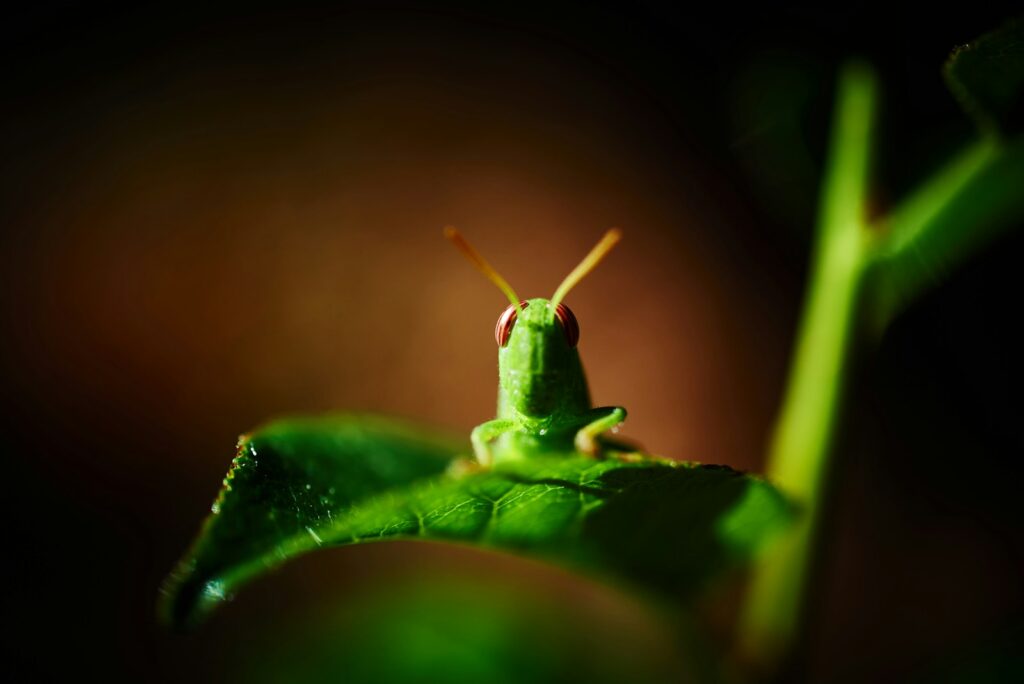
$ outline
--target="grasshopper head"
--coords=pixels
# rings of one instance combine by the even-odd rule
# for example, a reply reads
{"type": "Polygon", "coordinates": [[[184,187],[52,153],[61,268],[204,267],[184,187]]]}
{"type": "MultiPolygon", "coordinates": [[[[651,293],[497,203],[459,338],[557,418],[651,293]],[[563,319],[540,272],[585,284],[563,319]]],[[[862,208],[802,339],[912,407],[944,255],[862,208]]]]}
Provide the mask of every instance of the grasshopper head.
{"type": "Polygon", "coordinates": [[[562,303],[553,306],[549,300],[537,298],[519,302],[519,306],[511,305],[503,312],[496,325],[495,334],[499,347],[499,380],[507,400],[519,413],[534,418],[548,415],[561,405],[561,393],[576,386],[574,374],[579,372],[579,358],[575,347],[579,337],[579,326],[570,309],[562,303]]]}
{"type": "Polygon", "coordinates": [[[576,347],[580,330],[575,317],[562,302],[566,294],[600,262],[622,236],[618,229],[611,229],[561,283],[550,300],[542,299],[520,300],[506,280],[481,256],[476,252],[454,228],[445,228],[445,235],[481,272],[503,292],[511,303],[498,320],[495,333],[499,348],[499,379],[504,401],[523,416],[539,419],[548,417],[562,409],[589,402],[583,373],[576,347]]]}

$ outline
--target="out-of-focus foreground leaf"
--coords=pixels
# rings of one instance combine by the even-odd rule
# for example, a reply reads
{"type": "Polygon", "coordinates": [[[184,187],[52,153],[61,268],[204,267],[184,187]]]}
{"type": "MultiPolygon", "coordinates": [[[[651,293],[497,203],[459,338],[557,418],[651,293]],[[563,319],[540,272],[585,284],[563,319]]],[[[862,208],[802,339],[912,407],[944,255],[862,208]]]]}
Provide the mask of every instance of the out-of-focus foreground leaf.
{"type": "Polygon", "coordinates": [[[695,681],[695,677],[680,651],[680,639],[657,623],[637,623],[634,616],[598,619],[589,606],[571,606],[548,591],[469,574],[457,577],[433,576],[375,587],[366,593],[330,607],[323,617],[267,635],[258,635],[237,657],[241,680],[253,684],[284,682],[374,684],[428,682],[435,684],[499,684],[583,681],[590,683],[695,681]]]}
{"type": "Polygon", "coordinates": [[[766,537],[786,523],[791,511],[771,485],[727,468],[692,465],[614,453],[601,461],[573,454],[506,462],[488,470],[459,476],[447,474],[446,466],[459,450],[446,441],[425,437],[419,443],[408,426],[394,426],[380,419],[338,418],[276,423],[242,439],[224,488],[192,549],[166,583],[162,604],[166,619],[183,626],[201,618],[251,578],[288,559],[316,548],[388,540],[445,540],[528,554],[652,591],[690,599],[710,577],[748,556],[766,537]]]}
{"type": "Polygon", "coordinates": [[[945,66],[945,74],[948,85],[963,106],[975,119],[983,130],[1014,135],[1024,133],[1024,18],[1016,18],[999,29],[955,50],[945,66]]]}

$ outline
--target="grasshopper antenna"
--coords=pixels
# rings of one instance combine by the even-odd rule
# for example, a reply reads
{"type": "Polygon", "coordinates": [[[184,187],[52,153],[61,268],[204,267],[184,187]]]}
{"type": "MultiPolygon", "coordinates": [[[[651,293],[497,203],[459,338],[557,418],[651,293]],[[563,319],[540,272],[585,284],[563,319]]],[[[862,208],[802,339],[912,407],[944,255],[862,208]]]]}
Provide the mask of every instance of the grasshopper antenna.
{"type": "Polygon", "coordinates": [[[517,315],[521,314],[520,299],[509,284],[465,239],[453,226],[446,226],[443,231],[445,237],[454,244],[472,264],[503,292],[512,304],[516,307],[517,315]]]}
{"type": "Polygon", "coordinates": [[[602,238],[587,255],[566,277],[556,290],[550,301],[551,310],[554,311],[568,292],[596,267],[601,261],[621,239],[623,233],[617,227],[608,230],[602,238]]]}

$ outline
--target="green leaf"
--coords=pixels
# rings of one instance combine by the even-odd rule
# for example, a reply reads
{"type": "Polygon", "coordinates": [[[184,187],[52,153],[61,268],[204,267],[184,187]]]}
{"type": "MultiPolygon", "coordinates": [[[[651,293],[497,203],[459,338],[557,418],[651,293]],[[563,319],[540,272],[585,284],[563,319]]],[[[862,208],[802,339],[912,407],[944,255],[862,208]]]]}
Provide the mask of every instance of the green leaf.
{"type": "Polygon", "coordinates": [[[945,74],[948,85],[961,104],[985,132],[1015,134],[1024,133],[1024,19],[1019,18],[1009,22],[999,29],[955,50],[945,65],[945,74]]]}
{"type": "Polygon", "coordinates": [[[435,575],[371,586],[357,595],[318,601],[317,617],[286,624],[268,634],[247,635],[246,645],[229,665],[248,684],[287,682],[360,683],[503,684],[577,681],[595,683],[696,681],[691,665],[678,651],[685,646],[687,654],[705,644],[691,644],[668,630],[676,625],[639,619],[628,602],[616,603],[617,610],[607,612],[607,606],[580,605],[580,599],[559,602],[555,589],[466,573],[455,576],[435,575]]]}
{"type": "Polygon", "coordinates": [[[468,440],[460,440],[401,421],[370,415],[342,415],[279,420],[240,438],[233,464],[192,548],[165,583],[159,609],[165,621],[183,627],[221,601],[245,579],[284,560],[283,543],[298,536],[311,540],[339,513],[377,493],[444,472],[453,458],[468,449],[468,440]]]}
{"type": "Polygon", "coordinates": [[[321,547],[390,540],[445,540],[531,555],[634,586],[687,599],[694,597],[708,579],[748,556],[771,533],[786,523],[791,513],[781,496],[767,483],[723,467],[684,464],[616,452],[602,461],[574,454],[505,462],[491,470],[455,475],[444,469],[453,453],[440,442],[416,441],[405,427],[396,436],[380,418],[366,425],[352,418],[333,421],[275,424],[242,440],[224,488],[195,545],[166,584],[163,613],[173,624],[186,625],[198,620],[247,581],[290,558],[321,547]]]}

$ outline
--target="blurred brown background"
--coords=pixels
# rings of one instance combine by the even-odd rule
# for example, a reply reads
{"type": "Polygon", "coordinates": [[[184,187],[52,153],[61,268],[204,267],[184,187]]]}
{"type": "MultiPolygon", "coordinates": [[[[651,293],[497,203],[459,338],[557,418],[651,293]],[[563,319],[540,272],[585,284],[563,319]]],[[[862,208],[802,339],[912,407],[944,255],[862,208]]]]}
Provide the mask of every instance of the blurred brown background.
{"type": "MultiPolygon", "coordinates": [[[[301,561],[246,594],[202,635],[169,638],[151,622],[157,584],[190,540],[222,477],[238,433],[281,413],[357,410],[401,414],[464,432],[493,414],[497,364],[491,330],[505,300],[441,239],[441,226],[455,224],[524,296],[547,296],[609,225],[626,232],[620,248],[568,298],[583,328],[580,346],[596,402],[622,404],[631,411],[625,434],[663,455],[758,470],[784,375],[799,302],[835,65],[848,54],[865,54],[883,69],[888,97],[882,201],[890,200],[971,133],[937,76],[947,50],[994,26],[1005,13],[997,8],[921,28],[918,17],[878,15],[870,6],[835,12],[790,9],[767,16],[689,15],[657,4],[465,7],[388,4],[231,9],[49,5],[12,18],[3,29],[7,63],[3,127],[0,325],[8,472],[18,579],[5,600],[20,660],[41,679],[73,673],[137,680],[219,679],[247,624],[271,625],[315,609],[317,595],[343,596],[405,572],[469,573],[564,588],[569,606],[603,606],[596,621],[654,630],[624,598],[531,564],[434,546],[401,545],[333,552],[301,561]]],[[[890,334],[858,385],[831,568],[806,665],[814,680],[901,676],[931,662],[951,645],[985,637],[1019,615],[1020,520],[1001,504],[1010,491],[986,478],[919,474],[963,466],[1020,469],[1007,458],[1021,447],[1013,345],[1000,325],[1020,289],[1007,277],[1022,240],[1013,237],[944,287],[890,334]],[[894,472],[888,456],[913,451],[894,472]]]]}

